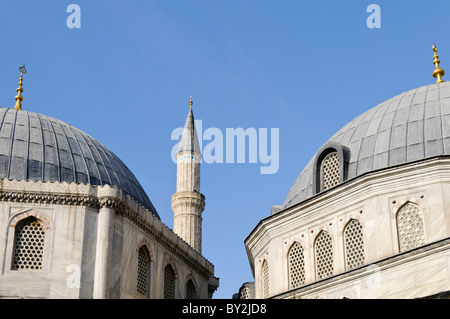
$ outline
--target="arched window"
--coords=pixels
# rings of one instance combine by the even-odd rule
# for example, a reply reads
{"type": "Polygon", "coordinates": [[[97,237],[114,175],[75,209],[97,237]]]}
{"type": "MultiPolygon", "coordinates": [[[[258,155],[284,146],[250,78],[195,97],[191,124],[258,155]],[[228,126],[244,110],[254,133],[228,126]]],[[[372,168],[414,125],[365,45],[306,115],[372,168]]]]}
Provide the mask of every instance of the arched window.
{"type": "Polygon", "coordinates": [[[313,164],[313,194],[316,194],[320,192],[331,188],[346,180],[348,175],[348,167],[351,153],[348,148],[333,141],[329,141],[320,148],[316,154],[313,164]]]}
{"type": "Polygon", "coordinates": [[[170,264],[165,267],[164,272],[164,299],[174,299],[175,297],[175,273],[171,265],[170,264]]]}
{"type": "Polygon", "coordinates": [[[137,281],[137,290],[139,294],[149,297],[150,287],[150,255],[146,246],[141,246],[138,251],[138,258],[137,281]]]}
{"type": "Polygon", "coordinates": [[[186,299],[195,299],[197,298],[196,287],[194,283],[191,279],[189,279],[186,284],[186,292],[185,290],[186,299]]]}
{"type": "Polygon", "coordinates": [[[262,280],[263,294],[263,298],[267,298],[269,295],[269,267],[267,262],[266,259],[263,263],[262,272],[262,280]]]}
{"type": "Polygon", "coordinates": [[[15,234],[11,270],[33,270],[35,271],[42,270],[43,266],[43,260],[44,248],[46,229],[43,223],[35,217],[31,216],[18,222],[15,227],[15,234]]]}
{"type": "Polygon", "coordinates": [[[298,243],[296,241],[291,247],[289,251],[288,257],[289,263],[289,288],[292,289],[304,285],[305,281],[305,270],[304,251],[303,247],[298,243]]]}
{"type": "Polygon", "coordinates": [[[360,266],[365,263],[364,245],[363,238],[362,225],[358,220],[352,219],[346,226],[344,230],[344,245],[345,255],[346,269],[349,270],[360,266]]]}
{"type": "Polygon", "coordinates": [[[317,280],[323,279],[332,276],[334,271],[333,260],[333,253],[331,236],[325,231],[322,231],[317,237],[314,246],[315,257],[316,267],[316,276],[317,280]]]}
{"type": "Polygon", "coordinates": [[[419,206],[410,202],[408,202],[400,208],[397,214],[397,223],[399,244],[400,252],[407,251],[423,245],[425,244],[425,235],[424,228],[423,215],[421,210],[419,206]]]}
{"type": "Polygon", "coordinates": [[[334,151],[325,156],[322,161],[320,165],[320,191],[336,186],[340,181],[340,168],[339,157],[338,153],[334,151]]]}

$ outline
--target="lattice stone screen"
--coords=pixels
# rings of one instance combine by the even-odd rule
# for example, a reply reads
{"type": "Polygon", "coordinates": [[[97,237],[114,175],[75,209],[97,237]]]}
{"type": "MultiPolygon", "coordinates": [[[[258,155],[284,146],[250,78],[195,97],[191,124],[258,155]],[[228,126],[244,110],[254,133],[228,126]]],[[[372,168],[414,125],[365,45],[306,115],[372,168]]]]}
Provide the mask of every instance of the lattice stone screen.
{"type": "Polygon", "coordinates": [[[240,293],[240,299],[250,299],[251,295],[250,294],[250,288],[246,287],[242,289],[240,293]]]}
{"type": "Polygon", "coordinates": [[[323,160],[321,164],[321,190],[325,190],[339,184],[340,180],[339,159],[338,153],[334,152],[327,155],[323,160]]]}
{"type": "Polygon", "coordinates": [[[359,266],[363,265],[365,262],[364,247],[362,227],[361,223],[357,220],[351,220],[347,225],[344,231],[344,241],[345,253],[346,269],[350,270],[359,266]]]}
{"type": "Polygon", "coordinates": [[[407,251],[423,245],[425,244],[425,239],[423,217],[420,207],[416,205],[411,203],[406,203],[400,210],[397,215],[397,222],[399,242],[400,252],[407,251]]]}
{"type": "Polygon", "coordinates": [[[262,270],[262,274],[263,292],[263,297],[266,298],[269,296],[269,269],[267,261],[264,261],[263,267],[262,270]]]}
{"type": "Polygon", "coordinates": [[[149,266],[149,255],[146,248],[144,247],[140,247],[138,253],[138,260],[137,283],[137,291],[141,294],[147,296],[148,292],[149,266]]]}
{"type": "Polygon", "coordinates": [[[15,230],[14,252],[12,266],[12,270],[41,270],[43,266],[43,259],[45,236],[45,227],[40,221],[33,217],[29,217],[17,223],[15,230]]]}
{"type": "Polygon", "coordinates": [[[298,243],[294,243],[289,252],[289,283],[290,289],[296,288],[302,285],[304,285],[305,281],[305,270],[304,251],[303,247],[298,243]]]}
{"type": "Polygon", "coordinates": [[[186,299],[195,299],[196,297],[196,291],[194,283],[193,284],[192,280],[188,280],[187,284],[186,285],[186,299]]]}
{"type": "Polygon", "coordinates": [[[316,240],[314,249],[315,253],[316,269],[316,274],[317,280],[323,279],[332,276],[334,271],[333,260],[332,242],[331,237],[327,232],[323,231],[318,236],[316,240]]]}
{"type": "Polygon", "coordinates": [[[175,274],[171,266],[169,265],[165,267],[164,274],[164,299],[174,299],[175,297],[175,274]]]}

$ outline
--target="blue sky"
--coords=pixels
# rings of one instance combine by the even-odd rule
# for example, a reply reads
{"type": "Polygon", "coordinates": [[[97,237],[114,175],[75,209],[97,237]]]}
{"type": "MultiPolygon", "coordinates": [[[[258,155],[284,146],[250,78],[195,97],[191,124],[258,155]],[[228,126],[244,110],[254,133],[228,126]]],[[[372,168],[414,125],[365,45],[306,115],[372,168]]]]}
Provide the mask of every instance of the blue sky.
{"type": "Polygon", "coordinates": [[[316,151],[339,129],[358,115],[393,96],[417,87],[433,83],[432,44],[437,43],[442,68],[450,70],[449,1],[377,1],[221,0],[120,0],[22,1],[0,0],[1,65],[0,102],[1,107],[13,107],[18,79],[18,67],[26,63],[28,72],[24,77],[23,108],[62,120],[86,132],[104,144],[124,161],[140,181],[165,224],[172,228],[174,217],[169,203],[176,186],[176,166],[171,159],[171,151],[176,142],[170,139],[174,128],[183,126],[189,109],[189,96],[193,96],[195,119],[202,120],[203,130],[214,126],[225,133],[226,128],[279,128],[279,171],[271,175],[260,175],[260,163],[202,164],[201,191],[207,199],[203,219],[203,255],[214,264],[221,285],[214,298],[230,298],[244,282],[253,280],[243,241],[260,220],[269,215],[271,205],[281,205],[296,178],[316,151]],[[66,26],[67,6],[73,2],[81,7],[81,29],[71,29],[66,26]],[[377,3],[381,10],[381,29],[367,28],[367,5],[377,3]]]}

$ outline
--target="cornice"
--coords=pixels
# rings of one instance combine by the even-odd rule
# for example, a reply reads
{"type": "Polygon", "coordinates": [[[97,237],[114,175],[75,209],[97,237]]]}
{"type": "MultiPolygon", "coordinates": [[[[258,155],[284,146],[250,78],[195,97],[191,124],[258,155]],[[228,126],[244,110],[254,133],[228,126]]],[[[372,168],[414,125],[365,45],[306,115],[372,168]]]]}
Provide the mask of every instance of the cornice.
{"type": "Polygon", "coordinates": [[[91,196],[75,195],[58,194],[44,193],[39,193],[19,191],[0,191],[0,201],[7,202],[17,203],[36,204],[59,205],[70,205],[83,206],[95,208],[100,208],[99,201],[97,198],[91,196]]]}
{"type": "Polygon", "coordinates": [[[114,211],[116,215],[122,217],[151,237],[158,243],[176,256],[184,262],[190,265],[202,276],[208,279],[214,274],[214,267],[211,263],[177,235],[166,225],[143,206],[138,203],[128,195],[123,195],[122,191],[115,186],[112,187],[108,185],[100,186],[93,186],[84,184],[32,181],[21,181],[4,179],[0,181],[0,202],[21,204],[44,205],[62,205],[86,207],[97,209],[107,208],[114,211]]]}
{"type": "Polygon", "coordinates": [[[244,241],[246,247],[249,254],[257,246],[263,247],[272,237],[276,228],[281,225],[286,225],[286,221],[292,218],[301,218],[305,220],[313,221],[322,218],[333,210],[337,210],[341,211],[353,203],[355,197],[360,202],[382,192],[391,192],[396,189],[409,188],[417,182],[422,184],[441,182],[450,182],[450,157],[437,157],[429,159],[411,163],[404,164],[368,173],[342,183],[324,192],[318,194],[294,206],[286,208],[281,211],[261,219],[244,241]]]}

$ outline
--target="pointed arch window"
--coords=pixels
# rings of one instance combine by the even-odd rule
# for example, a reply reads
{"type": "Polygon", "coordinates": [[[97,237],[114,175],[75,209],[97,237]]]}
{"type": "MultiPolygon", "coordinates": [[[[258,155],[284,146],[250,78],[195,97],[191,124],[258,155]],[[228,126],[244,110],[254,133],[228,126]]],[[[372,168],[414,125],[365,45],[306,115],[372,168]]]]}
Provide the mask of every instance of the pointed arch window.
{"type": "Polygon", "coordinates": [[[263,262],[262,273],[262,280],[263,294],[263,298],[267,298],[269,295],[269,268],[268,263],[266,260],[263,262]]]}
{"type": "Polygon", "coordinates": [[[292,289],[304,285],[305,281],[305,270],[304,249],[299,243],[295,242],[291,247],[289,251],[288,257],[289,263],[289,288],[292,289]]]}
{"type": "Polygon", "coordinates": [[[346,269],[348,270],[364,265],[365,261],[365,257],[363,235],[363,231],[361,223],[355,219],[351,219],[347,224],[344,230],[344,245],[345,255],[346,269]]]}
{"type": "Polygon", "coordinates": [[[15,227],[15,231],[12,263],[11,268],[12,270],[27,271],[37,271],[42,270],[43,266],[44,250],[46,228],[42,221],[32,216],[30,216],[18,222],[15,227]]]}
{"type": "Polygon", "coordinates": [[[144,245],[139,248],[138,253],[138,258],[137,281],[137,289],[138,293],[144,296],[149,297],[150,287],[150,255],[146,246],[144,245]]]}
{"type": "Polygon", "coordinates": [[[421,209],[418,205],[408,202],[400,208],[396,216],[398,232],[398,236],[400,252],[407,251],[423,245],[425,244],[425,234],[424,227],[423,214],[421,209]]]}
{"type": "Polygon", "coordinates": [[[186,292],[185,290],[186,299],[196,299],[197,297],[196,287],[192,279],[189,279],[186,284],[186,292]]]}
{"type": "Polygon", "coordinates": [[[170,264],[165,267],[164,272],[164,299],[175,299],[175,273],[171,265],[170,264]]]}
{"type": "Polygon", "coordinates": [[[316,238],[314,246],[315,257],[316,271],[316,276],[317,280],[324,279],[333,275],[334,269],[333,262],[333,253],[332,240],[330,235],[326,231],[322,231],[316,238]]]}

